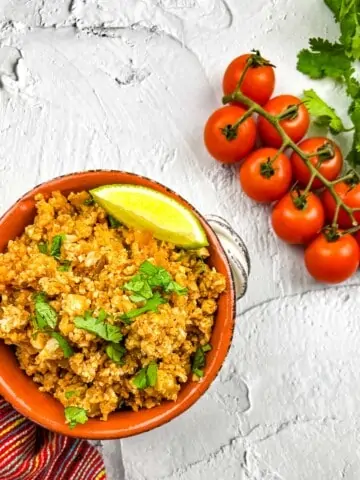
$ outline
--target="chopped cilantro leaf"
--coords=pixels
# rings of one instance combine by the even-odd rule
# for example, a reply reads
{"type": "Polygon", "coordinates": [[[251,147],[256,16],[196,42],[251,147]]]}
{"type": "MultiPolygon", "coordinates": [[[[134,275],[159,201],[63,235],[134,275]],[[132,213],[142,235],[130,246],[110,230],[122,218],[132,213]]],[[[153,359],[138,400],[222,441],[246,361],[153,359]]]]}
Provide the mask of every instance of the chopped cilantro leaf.
{"type": "Polygon", "coordinates": [[[140,315],[149,311],[155,311],[155,313],[158,309],[157,307],[162,304],[166,303],[166,301],[157,291],[153,296],[153,297],[148,300],[144,306],[136,309],[131,310],[128,312],[120,316],[121,321],[122,320],[127,320],[132,319],[140,315]]]}
{"type": "Polygon", "coordinates": [[[91,197],[88,198],[82,203],[87,206],[91,206],[95,204],[95,200],[91,197]]]}
{"type": "Polygon", "coordinates": [[[168,292],[174,292],[181,296],[181,295],[185,295],[188,293],[188,289],[185,287],[183,287],[176,282],[174,281],[170,281],[168,285],[166,286],[165,291],[168,292]]]}
{"type": "Polygon", "coordinates": [[[312,90],[305,90],[304,93],[303,101],[307,108],[309,112],[312,116],[316,117],[316,125],[329,128],[331,132],[335,135],[345,130],[345,128],[342,121],[339,117],[334,109],[327,104],[317,95],[315,91],[311,89],[312,90]]]}
{"type": "Polygon", "coordinates": [[[87,331],[96,335],[103,339],[114,343],[118,343],[122,340],[123,336],[118,326],[106,323],[98,318],[93,317],[90,312],[86,312],[84,317],[79,316],[75,317],[74,322],[76,327],[87,331]]]}
{"type": "Polygon", "coordinates": [[[130,291],[134,292],[138,295],[142,296],[144,299],[148,299],[152,297],[153,293],[151,288],[146,277],[140,274],[138,274],[133,277],[130,281],[124,284],[124,288],[130,291]]]}
{"type": "Polygon", "coordinates": [[[135,386],[139,389],[143,389],[147,388],[147,386],[146,367],[144,367],[136,374],[132,381],[135,386]]]}
{"type": "Polygon", "coordinates": [[[72,398],[72,397],[77,395],[79,393],[76,391],[66,391],[65,394],[65,398],[68,399],[72,398]]]}
{"type": "Polygon", "coordinates": [[[135,386],[139,389],[144,389],[148,387],[153,387],[156,385],[157,377],[158,367],[156,363],[152,361],[149,365],[141,369],[135,376],[132,381],[135,386]]]}
{"type": "Polygon", "coordinates": [[[211,350],[211,345],[207,344],[206,345],[198,347],[193,357],[192,364],[192,372],[199,377],[203,377],[204,374],[203,369],[205,366],[206,359],[205,358],[205,353],[211,350]]]}
{"type": "Polygon", "coordinates": [[[116,218],[109,214],[107,218],[109,226],[110,229],[114,229],[120,227],[121,225],[121,224],[116,218]]]}
{"type": "Polygon", "coordinates": [[[99,317],[97,317],[100,322],[102,322],[106,320],[109,316],[105,311],[105,310],[101,308],[99,311],[98,316],[99,317]]]}
{"type": "Polygon", "coordinates": [[[47,296],[43,293],[38,293],[33,296],[35,303],[35,320],[37,325],[40,330],[47,328],[45,327],[55,328],[57,321],[57,314],[51,305],[47,302],[47,296]]]}
{"type": "Polygon", "coordinates": [[[66,237],[65,234],[58,234],[60,235],[56,235],[53,237],[50,249],[50,255],[59,260],[61,252],[61,248],[63,241],[65,238],[66,237]]]}
{"type": "Polygon", "coordinates": [[[62,335],[57,332],[51,332],[51,336],[57,341],[60,347],[63,351],[65,359],[66,358],[70,358],[74,353],[73,349],[72,348],[68,342],[62,335]]]}
{"type": "Polygon", "coordinates": [[[151,362],[148,366],[146,372],[147,382],[149,386],[153,387],[156,385],[158,368],[157,364],[155,362],[151,362]]]}
{"type": "Polygon", "coordinates": [[[158,271],[158,267],[157,267],[150,262],[149,261],[145,261],[140,265],[139,270],[140,272],[148,276],[151,276],[157,273],[158,271]]]}
{"type": "Polygon", "coordinates": [[[88,419],[86,410],[80,407],[73,406],[71,407],[66,407],[64,412],[65,414],[66,423],[68,423],[70,428],[72,428],[76,427],[76,425],[80,424],[84,424],[86,423],[88,419]]]}
{"type": "Polygon", "coordinates": [[[41,242],[38,244],[38,248],[40,252],[47,255],[48,253],[48,243],[46,242],[41,242]]]}
{"type": "Polygon", "coordinates": [[[67,260],[61,260],[60,262],[60,266],[58,268],[59,271],[69,271],[71,266],[71,261],[67,260]]]}
{"type": "Polygon", "coordinates": [[[111,343],[106,346],[106,352],[109,358],[114,362],[120,365],[124,364],[123,356],[126,354],[126,350],[124,346],[115,343],[111,343]]]}

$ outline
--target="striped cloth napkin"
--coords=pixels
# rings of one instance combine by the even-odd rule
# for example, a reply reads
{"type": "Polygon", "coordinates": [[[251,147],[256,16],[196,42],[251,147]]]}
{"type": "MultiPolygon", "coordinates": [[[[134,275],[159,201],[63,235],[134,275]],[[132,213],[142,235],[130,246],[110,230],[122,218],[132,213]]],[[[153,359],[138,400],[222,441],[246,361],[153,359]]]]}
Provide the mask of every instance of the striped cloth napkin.
{"type": "Polygon", "coordinates": [[[106,476],[103,461],[98,451],[86,441],[72,438],[53,433],[38,426],[26,419],[17,412],[0,396],[0,480],[106,480],[106,476]]]}

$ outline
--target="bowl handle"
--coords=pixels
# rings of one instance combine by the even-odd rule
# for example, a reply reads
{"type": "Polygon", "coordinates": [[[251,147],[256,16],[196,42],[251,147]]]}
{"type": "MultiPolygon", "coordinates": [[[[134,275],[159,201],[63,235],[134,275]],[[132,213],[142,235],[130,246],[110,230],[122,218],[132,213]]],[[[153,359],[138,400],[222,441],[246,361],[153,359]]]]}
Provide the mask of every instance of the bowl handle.
{"type": "Polygon", "coordinates": [[[233,229],[228,222],[228,221],[221,217],[216,215],[206,215],[205,218],[217,235],[227,255],[233,275],[235,284],[236,298],[238,300],[243,297],[247,289],[248,279],[250,272],[250,259],[248,251],[242,239],[233,229]]]}

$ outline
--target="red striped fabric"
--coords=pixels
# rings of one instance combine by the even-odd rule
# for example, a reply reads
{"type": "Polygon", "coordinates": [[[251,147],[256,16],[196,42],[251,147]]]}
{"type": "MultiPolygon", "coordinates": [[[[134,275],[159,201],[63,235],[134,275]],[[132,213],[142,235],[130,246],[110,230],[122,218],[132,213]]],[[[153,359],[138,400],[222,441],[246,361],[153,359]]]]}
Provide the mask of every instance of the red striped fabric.
{"type": "Polygon", "coordinates": [[[97,450],[86,441],[63,436],[43,429],[23,417],[18,413],[0,396],[0,480],[106,480],[104,465],[101,456],[97,450]]]}

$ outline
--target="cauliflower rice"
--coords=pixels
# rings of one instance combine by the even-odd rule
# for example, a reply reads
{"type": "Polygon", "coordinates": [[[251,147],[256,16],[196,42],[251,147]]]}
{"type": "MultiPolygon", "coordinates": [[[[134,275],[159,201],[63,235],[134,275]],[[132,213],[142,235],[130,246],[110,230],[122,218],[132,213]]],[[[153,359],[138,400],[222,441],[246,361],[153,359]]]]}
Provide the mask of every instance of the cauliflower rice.
{"type": "Polygon", "coordinates": [[[39,389],[52,395],[66,407],[77,407],[85,410],[88,417],[100,417],[105,421],[110,413],[121,408],[129,407],[134,410],[153,407],[165,400],[176,400],[180,387],[190,378],[199,379],[191,370],[195,352],[210,341],[218,297],[226,288],[225,278],[204,262],[209,253],[205,248],[195,251],[182,250],[170,243],[154,239],[151,233],[109,224],[107,213],[98,204],[92,204],[88,192],[73,193],[66,197],[55,191],[48,200],[41,195],[36,195],[37,214],[33,224],[26,227],[22,237],[9,242],[6,252],[0,255],[0,338],[15,348],[20,367],[40,385],[39,389]],[[120,317],[144,304],[133,301],[133,293],[123,286],[137,275],[144,261],[166,270],[178,285],[186,288],[185,294],[169,293],[163,295],[167,302],[124,323],[120,317]],[[76,317],[86,317],[86,312],[96,318],[105,317],[106,324],[116,326],[123,336],[121,341],[122,355],[121,361],[112,360],[107,353],[108,342],[94,333],[75,326],[76,317]],[[51,331],[47,328],[40,328],[36,320],[35,294],[41,294],[56,319],[51,331]],[[142,387],[133,379],[151,364],[156,364],[156,378],[142,387]],[[57,255],[46,250],[59,234],[63,238],[57,255]],[[68,355],[52,331],[62,337],[72,352],[68,355]]]}

